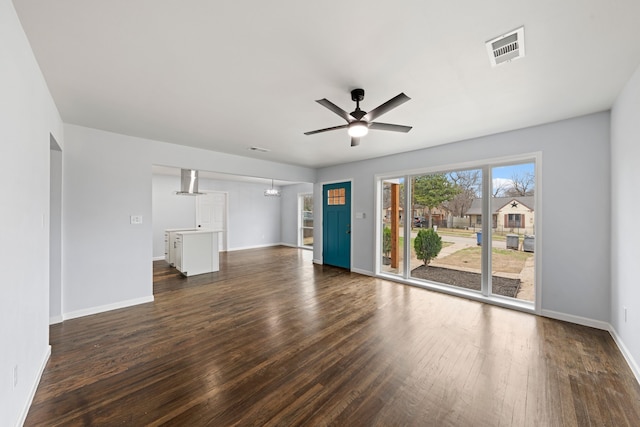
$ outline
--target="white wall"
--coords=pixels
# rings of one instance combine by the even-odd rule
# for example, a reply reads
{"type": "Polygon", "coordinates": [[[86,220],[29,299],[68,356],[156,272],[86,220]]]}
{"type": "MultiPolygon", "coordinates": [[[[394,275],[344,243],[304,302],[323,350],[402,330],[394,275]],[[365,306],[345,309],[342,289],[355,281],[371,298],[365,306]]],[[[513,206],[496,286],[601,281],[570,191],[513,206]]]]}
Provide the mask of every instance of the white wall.
{"type": "Polygon", "coordinates": [[[3,200],[0,210],[0,221],[3,225],[3,243],[0,252],[2,270],[0,310],[0,422],[7,427],[22,424],[50,350],[48,343],[49,309],[49,177],[50,132],[63,147],[61,120],[10,0],[0,0],[0,178],[3,200]],[[14,388],[14,367],[18,370],[17,384],[14,388]]]}
{"type": "Polygon", "coordinates": [[[281,220],[281,243],[292,246],[298,246],[298,197],[300,194],[313,193],[313,184],[309,183],[301,183],[303,184],[290,185],[282,187],[281,198],[282,209],[281,220]]]}
{"type": "Polygon", "coordinates": [[[640,169],[638,163],[640,156],[640,67],[619,96],[612,109],[611,122],[611,163],[612,179],[611,202],[612,211],[611,226],[612,249],[611,253],[612,275],[611,323],[626,352],[636,376],[640,380],[640,313],[640,223],[637,216],[640,211],[640,199],[637,192],[640,187],[640,169]]]}
{"type": "Polygon", "coordinates": [[[49,284],[49,318],[51,324],[62,322],[62,209],[62,177],[63,169],[61,148],[57,142],[51,136],[50,161],[50,225],[49,284]]]}
{"type": "MultiPolygon", "coordinates": [[[[263,191],[271,185],[221,180],[213,180],[201,177],[199,181],[199,191],[215,191],[226,192],[228,196],[228,216],[227,220],[228,236],[228,250],[236,250],[275,245],[281,243],[281,215],[284,209],[281,198],[265,197],[263,191]]],[[[174,194],[180,187],[180,177],[155,174],[153,178],[153,258],[157,259],[164,256],[164,229],[172,228],[195,227],[195,197],[178,196],[174,194]]],[[[307,185],[312,188],[312,183],[307,185]]]]}
{"type": "Polygon", "coordinates": [[[153,244],[153,259],[164,259],[164,232],[167,229],[182,228],[195,228],[195,197],[189,196],[179,196],[174,193],[180,190],[180,177],[166,175],[154,174],[152,177],[152,214],[153,244]]]}
{"type": "MultiPolygon", "coordinates": [[[[354,220],[352,226],[352,269],[373,273],[375,256],[374,174],[438,166],[541,151],[542,202],[536,213],[542,235],[542,252],[537,254],[542,266],[542,309],[547,316],[560,314],[607,323],[610,317],[610,246],[609,225],[610,221],[609,196],[610,187],[609,112],[605,112],[573,119],[445,145],[413,152],[321,169],[317,175],[314,204],[321,206],[321,183],[353,179],[352,188],[353,212],[366,212],[366,218],[354,220]]],[[[322,232],[320,221],[316,221],[314,259],[322,260],[322,232]]]]}
{"type": "Polygon", "coordinates": [[[272,185],[268,184],[260,184],[244,182],[224,181],[205,179],[201,179],[199,185],[199,191],[222,191],[228,193],[228,251],[276,245],[280,243],[280,219],[281,210],[280,199],[276,197],[264,197],[264,190],[272,185]]]}
{"type": "MultiPolygon", "coordinates": [[[[63,196],[63,310],[65,319],[152,300],[152,273],[153,243],[152,214],[152,165],[160,165],[287,180],[314,182],[316,172],[311,169],[191,148],[173,144],[138,138],[72,125],[65,125],[63,196]],[[129,215],[143,215],[143,224],[130,225],[129,215]]],[[[248,221],[261,213],[251,206],[252,212],[247,212],[248,221]]],[[[268,230],[262,230],[266,240],[271,238],[268,230]]],[[[245,243],[231,241],[237,248],[245,243]]],[[[210,189],[201,183],[200,188],[204,190],[210,189]]]]}

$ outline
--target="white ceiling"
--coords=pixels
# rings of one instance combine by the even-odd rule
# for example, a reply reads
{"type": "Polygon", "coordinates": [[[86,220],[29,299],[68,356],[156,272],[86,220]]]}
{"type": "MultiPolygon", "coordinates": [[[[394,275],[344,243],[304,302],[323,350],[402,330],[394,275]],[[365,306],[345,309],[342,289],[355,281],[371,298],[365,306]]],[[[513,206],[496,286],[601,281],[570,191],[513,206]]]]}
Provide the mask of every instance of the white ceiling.
{"type": "Polygon", "coordinates": [[[312,167],[319,167],[396,153],[519,128],[609,109],[620,91],[640,62],[640,0],[462,0],[455,2],[423,0],[325,0],[312,2],[296,0],[257,1],[165,0],[14,0],[15,6],[64,122],[131,135],[241,155],[312,167]],[[413,99],[381,117],[378,121],[414,126],[410,134],[371,131],[358,147],[350,147],[346,129],[306,137],[302,132],[343,124],[343,119],[313,101],[324,97],[350,112],[355,107],[348,92],[358,86],[367,90],[362,109],[368,111],[403,91],[413,99]],[[492,69],[484,42],[523,25],[525,29],[526,57],[492,69]],[[268,147],[269,154],[247,150],[250,146],[268,147]]]}

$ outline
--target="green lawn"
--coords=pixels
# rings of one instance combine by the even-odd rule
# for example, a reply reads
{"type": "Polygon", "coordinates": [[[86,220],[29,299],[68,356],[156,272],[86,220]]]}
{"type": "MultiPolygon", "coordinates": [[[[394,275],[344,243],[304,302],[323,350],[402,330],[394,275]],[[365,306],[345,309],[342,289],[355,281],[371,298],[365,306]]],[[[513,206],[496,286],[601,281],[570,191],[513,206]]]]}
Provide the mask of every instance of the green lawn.
{"type": "MultiPolygon", "coordinates": [[[[492,266],[492,270],[496,271],[512,273],[519,273],[522,269],[527,259],[534,255],[531,253],[506,249],[492,248],[492,255],[491,260],[492,266]]],[[[437,260],[439,263],[451,266],[480,268],[481,254],[481,246],[462,249],[450,255],[437,260]]]]}

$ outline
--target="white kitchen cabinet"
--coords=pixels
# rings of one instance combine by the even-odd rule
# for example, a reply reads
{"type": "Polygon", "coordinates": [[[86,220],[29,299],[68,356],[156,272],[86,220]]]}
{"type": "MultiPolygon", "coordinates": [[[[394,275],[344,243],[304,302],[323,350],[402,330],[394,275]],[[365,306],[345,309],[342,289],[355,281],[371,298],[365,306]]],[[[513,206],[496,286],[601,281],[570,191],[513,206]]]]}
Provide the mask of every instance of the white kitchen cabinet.
{"type": "Polygon", "coordinates": [[[174,229],[165,229],[165,260],[173,267],[175,267],[175,259],[176,237],[178,232],[191,231],[196,231],[196,228],[178,228],[174,229]]]}
{"type": "Polygon", "coordinates": [[[174,253],[175,253],[174,261],[176,269],[186,276],[189,276],[219,271],[218,231],[200,229],[196,231],[190,231],[176,232],[174,253]]]}
{"type": "Polygon", "coordinates": [[[169,260],[169,232],[165,230],[164,237],[164,258],[167,262],[171,262],[169,260]]]}

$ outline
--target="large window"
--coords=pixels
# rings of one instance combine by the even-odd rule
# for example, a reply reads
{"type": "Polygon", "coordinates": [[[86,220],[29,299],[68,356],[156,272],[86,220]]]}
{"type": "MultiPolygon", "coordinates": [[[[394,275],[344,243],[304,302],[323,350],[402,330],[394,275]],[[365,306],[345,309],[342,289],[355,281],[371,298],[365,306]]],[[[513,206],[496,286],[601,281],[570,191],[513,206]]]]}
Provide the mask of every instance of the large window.
{"type": "Polygon", "coordinates": [[[481,298],[503,298],[523,302],[535,302],[535,238],[536,192],[535,159],[492,165],[486,164],[471,168],[451,169],[379,179],[380,232],[378,236],[380,260],[378,270],[379,274],[398,276],[416,284],[447,286],[469,295],[474,294],[481,298]]]}

